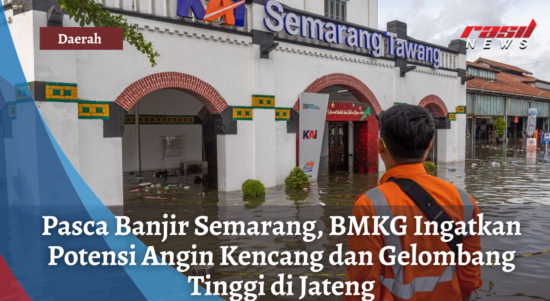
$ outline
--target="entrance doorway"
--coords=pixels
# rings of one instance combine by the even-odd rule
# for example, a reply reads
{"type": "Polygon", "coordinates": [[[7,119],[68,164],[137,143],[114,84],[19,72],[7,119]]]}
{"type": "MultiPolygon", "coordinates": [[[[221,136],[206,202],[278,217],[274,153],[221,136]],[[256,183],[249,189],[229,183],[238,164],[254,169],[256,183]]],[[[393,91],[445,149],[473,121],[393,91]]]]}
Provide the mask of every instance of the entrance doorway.
{"type": "Polygon", "coordinates": [[[340,171],[347,171],[349,168],[349,158],[348,143],[349,139],[348,132],[348,126],[349,126],[347,122],[329,122],[328,126],[329,154],[329,172],[340,171]]]}
{"type": "Polygon", "coordinates": [[[168,184],[177,184],[183,187],[196,187],[199,191],[202,187],[215,188],[217,184],[217,151],[216,136],[213,119],[209,113],[198,115],[205,110],[202,102],[192,95],[177,89],[161,89],[150,93],[139,100],[129,111],[125,120],[125,131],[122,139],[124,184],[129,187],[133,187],[139,182],[162,183],[164,188],[168,184]]]}

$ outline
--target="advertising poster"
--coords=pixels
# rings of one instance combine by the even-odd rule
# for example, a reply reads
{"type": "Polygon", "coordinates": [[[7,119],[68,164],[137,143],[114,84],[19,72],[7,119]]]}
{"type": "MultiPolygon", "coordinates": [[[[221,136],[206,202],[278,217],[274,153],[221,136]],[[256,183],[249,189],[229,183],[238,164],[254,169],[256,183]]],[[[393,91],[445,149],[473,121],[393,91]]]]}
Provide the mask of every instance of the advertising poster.
{"type": "Polygon", "coordinates": [[[527,133],[529,136],[533,136],[533,135],[536,130],[537,112],[537,108],[529,108],[528,112],[527,127],[527,133]]]}
{"type": "Polygon", "coordinates": [[[364,121],[367,117],[371,115],[371,108],[368,104],[364,103],[356,103],[340,101],[330,101],[328,106],[327,113],[326,121],[364,121]]]}
{"type": "Polygon", "coordinates": [[[300,116],[299,131],[300,135],[299,142],[299,165],[312,181],[317,179],[319,168],[319,162],[320,158],[327,113],[328,98],[330,97],[326,94],[300,93],[300,116]]]}

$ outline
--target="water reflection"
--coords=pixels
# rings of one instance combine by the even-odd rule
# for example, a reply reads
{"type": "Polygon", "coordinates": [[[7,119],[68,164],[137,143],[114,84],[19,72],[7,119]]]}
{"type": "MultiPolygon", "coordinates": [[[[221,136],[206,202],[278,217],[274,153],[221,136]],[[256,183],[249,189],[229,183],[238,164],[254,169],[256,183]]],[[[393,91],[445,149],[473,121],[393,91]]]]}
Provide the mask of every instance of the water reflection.
{"type": "MultiPolygon", "coordinates": [[[[184,178],[170,178],[158,188],[137,188],[137,179],[129,174],[126,178],[125,214],[133,220],[160,220],[163,213],[176,214],[178,220],[194,220],[197,216],[206,215],[210,220],[227,221],[233,220],[254,221],[275,220],[304,222],[310,220],[317,220],[318,230],[325,231],[330,227],[330,216],[335,215],[347,216],[351,214],[352,206],[356,196],[375,186],[379,175],[367,174],[340,173],[328,174],[326,166],[321,171],[319,179],[308,192],[287,190],[283,187],[269,188],[265,198],[243,199],[242,194],[238,192],[225,193],[207,189],[184,178]]],[[[485,236],[482,240],[483,250],[517,250],[517,254],[526,254],[550,249],[550,227],[547,222],[550,212],[550,165],[539,157],[533,163],[527,160],[521,141],[504,145],[477,145],[474,150],[468,150],[468,159],[464,162],[452,164],[438,164],[437,176],[464,188],[472,194],[489,220],[519,220],[522,228],[522,237],[499,237],[485,236]]],[[[266,276],[266,292],[279,273],[310,276],[314,280],[321,281],[325,279],[344,280],[346,271],[344,266],[330,267],[327,257],[322,260],[326,268],[320,273],[314,273],[307,267],[270,266],[222,267],[220,246],[237,246],[243,250],[283,251],[301,250],[309,252],[323,250],[329,255],[340,243],[347,251],[347,237],[326,236],[311,243],[305,243],[300,237],[214,236],[197,237],[190,235],[185,237],[171,237],[163,244],[158,237],[139,237],[147,245],[155,245],[157,252],[168,250],[176,252],[190,249],[194,243],[198,250],[212,250],[215,255],[216,275],[213,280],[256,280],[259,273],[266,276]]],[[[517,259],[515,272],[506,273],[500,268],[482,267],[484,285],[481,291],[481,299],[500,300],[527,300],[534,297],[544,300],[550,299],[550,293],[546,287],[546,277],[550,264],[550,254],[517,259]]],[[[156,183],[156,179],[146,175],[141,181],[156,183]]],[[[299,293],[299,282],[294,280],[295,294],[299,293]]],[[[272,296],[265,296],[262,300],[277,299],[272,296]]],[[[323,300],[341,299],[328,297],[323,300]]],[[[317,300],[316,296],[307,300],[317,300]]]]}

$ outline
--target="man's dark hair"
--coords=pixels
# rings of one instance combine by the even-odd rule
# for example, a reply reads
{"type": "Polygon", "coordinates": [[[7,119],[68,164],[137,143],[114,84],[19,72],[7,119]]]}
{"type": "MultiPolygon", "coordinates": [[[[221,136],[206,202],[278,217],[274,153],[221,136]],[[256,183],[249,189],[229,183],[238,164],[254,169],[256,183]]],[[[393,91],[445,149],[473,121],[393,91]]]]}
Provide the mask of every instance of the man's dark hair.
{"type": "Polygon", "coordinates": [[[431,114],[424,108],[414,105],[396,105],[381,114],[379,120],[380,135],[393,158],[400,161],[415,161],[423,159],[434,136],[435,130],[434,120],[431,114]]]}

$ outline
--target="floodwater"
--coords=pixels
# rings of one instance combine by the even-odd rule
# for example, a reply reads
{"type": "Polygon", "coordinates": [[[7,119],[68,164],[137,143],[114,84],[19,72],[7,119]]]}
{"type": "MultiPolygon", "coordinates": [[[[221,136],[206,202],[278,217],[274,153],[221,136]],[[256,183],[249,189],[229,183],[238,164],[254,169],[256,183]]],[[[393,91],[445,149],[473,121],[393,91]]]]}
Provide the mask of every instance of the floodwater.
{"type": "MultiPolygon", "coordinates": [[[[266,220],[303,221],[317,220],[317,230],[326,231],[330,226],[330,216],[338,215],[345,216],[350,215],[355,197],[377,185],[379,176],[375,174],[329,173],[326,167],[322,167],[318,181],[312,185],[312,191],[285,191],[284,187],[269,188],[265,198],[244,199],[239,192],[225,193],[193,183],[192,177],[169,177],[167,181],[155,178],[149,173],[138,179],[132,175],[125,175],[125,214],[135,221],[163,220],[163,214],[176,214],[176,220],[194,221],[197,216],[206,215],[210,221],[262,221],[266,220]],[[135,189],[139,182],[161,183],[160,188],[135,189]]],[[[550,250],[550,166],[538,152],[536,157],[527,159],[526,152],[521,142],[504,144],[467,146],[467,160],[458,164],[438,164],[437,176],[466,189],[476,200],[487,220],[520,221],[522,235],[513,237],[482,236],[483,250],[505,251],[516,250],[518,255],[550,250]]],[[[335,250],[339,244],[347,251],[347,236],[324,236],[320,239],[307,244],[298,236],[287,237],[217,236],[189,236],[170,237],[163,244],[158,236],[143,236],[139,238],[147,245],[155,246],[157,254],[162,251],[189,251],[194,244],[197,250],[214,252],[215,274],[213,281],[258,280],[259,273],[265,276],[267,294],[270,284],[277,280],[280,273],[293,274],[294,296],[279,299],[295,300],[300,296],[298,276],[303,275],[320,282],[326,279],[345,281],[345,266],[330,266],[327,257],[323,258],[324,269],[317,273],[311,271],[309,266],[220,266],[221,256],[220,246],[238,246],[239,250],[258,251],[308,251],[325,250],[326,255],[335,250]]],[[[550,253],[519,258],[514,261],[516,269],[508,274],[499,267],[482,267],[483,286],[475,300],[550,300],[547,275],[550,268],[550,253]]],[[[319,297],[311,296],[305,300],[341,300],[341,297],[319,297]]],[[[277,299],[270,295],[260,298],[266,300],[277,299]]],[[[192,275],[189,269],[184,275],[192,275]]]]}

